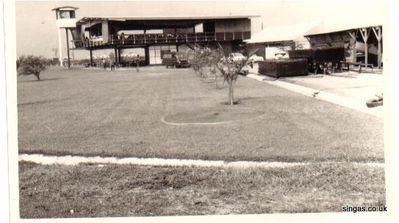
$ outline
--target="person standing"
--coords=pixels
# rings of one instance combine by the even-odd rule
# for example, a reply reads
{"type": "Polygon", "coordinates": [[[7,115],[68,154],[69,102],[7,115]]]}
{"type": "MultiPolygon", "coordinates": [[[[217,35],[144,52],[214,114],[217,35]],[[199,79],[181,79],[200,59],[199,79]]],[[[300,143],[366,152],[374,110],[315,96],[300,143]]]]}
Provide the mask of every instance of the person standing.
{"type": "Polygon", "coordinates": [[[107,68],[106,63],[106,61],[103,57],[102,62],[102,63],[104,70],[106,70],[106,66],[107,68]]]}
{"type": "Polygon", "coordinates": [[[140,56],[141,55],[137,54],[136,61],[136,71],[139,72],[139,66],[140,60],[140,56]]]}

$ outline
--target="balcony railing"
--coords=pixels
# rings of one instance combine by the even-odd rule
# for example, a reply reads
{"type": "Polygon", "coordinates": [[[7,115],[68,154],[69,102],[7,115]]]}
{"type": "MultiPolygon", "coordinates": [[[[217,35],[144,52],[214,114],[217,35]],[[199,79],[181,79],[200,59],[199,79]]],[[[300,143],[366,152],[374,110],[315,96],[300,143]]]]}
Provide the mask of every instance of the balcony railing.
{"type": "Polygon", "coordinates": [[[80,40],[74,40],[75,46],[77,48],[85,48],[98,47],[112,45],[138,45],[161,44],[166,44],[189,43],[198,43],[220,41],[220,42],[225,41],[242,40],[250,38],[250,32],[217,32],[215,33],[183,33],[174,35],[172,34],[148,34],[114,35],[110,35],[108,41],[104,41],[100,36],[100,38],[80,40]]]}

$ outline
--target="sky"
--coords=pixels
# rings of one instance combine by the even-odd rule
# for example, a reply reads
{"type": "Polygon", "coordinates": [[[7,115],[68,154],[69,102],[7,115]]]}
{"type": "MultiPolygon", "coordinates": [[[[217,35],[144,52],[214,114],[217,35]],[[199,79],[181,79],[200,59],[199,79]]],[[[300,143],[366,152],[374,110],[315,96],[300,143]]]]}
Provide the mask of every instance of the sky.
{"type": "MultiPolygon", "coordinates": [[[[55,57],[58,46],[58,41],[55,14],[51,9],[60,6],[74,6],[79,8],[76,13],[77,19],[84,17],[95,16],[197,16],[211,15],[215,16],[232,15],[257,15],[261,16],[252,23],[252,33],[260,32],[263,22],[263,27],[286,25],[314,22],[326,22],[326,24],[355,23],[359,20],[373,20],[382,21],[387,14],[385,13],[386,5],[384,1],[372,0],[278,0],[249,1],[234,1],[68,1],[16,1],[16,48],[18,56],[26,54],[40,55],[48,58],[55,57]]],[[[88,57],[88,51],[74,52],[84,57],[88,57]]],[[[62,32],[62,42],[65,49],[65,32],[62,32]]]]}

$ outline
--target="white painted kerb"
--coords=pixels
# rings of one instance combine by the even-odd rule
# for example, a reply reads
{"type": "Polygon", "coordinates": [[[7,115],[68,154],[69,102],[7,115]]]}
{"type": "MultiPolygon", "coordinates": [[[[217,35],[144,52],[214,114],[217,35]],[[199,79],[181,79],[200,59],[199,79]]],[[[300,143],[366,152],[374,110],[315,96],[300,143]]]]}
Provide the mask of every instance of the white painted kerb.
{"type": "MultiPolygon", "coordinates": [[[[222,161],[202,160],[180,159],[145,158],[139,158],[131,157],[127,158],[105,157],[101,157],[97,156],[93,157],[73,156],[50,156],[39,154],[21,154],[19,157],[19,161],[25,161],[45,165],[77,165],[86,163],[87,164],[111,164],[134,165],[164,166],[193,166],[202,167],[245,168],[283,168],[299,166],[312,164],[316,164],[318,162],[266,162],[244,161],[236,161],[230,162],[222,161]]],[[[376,167],[384,167],[384,163],[353,163],[353,164],[376,167]]],[[[341,163],[339,162],[323,162],[326,163],[341,163]]]]}

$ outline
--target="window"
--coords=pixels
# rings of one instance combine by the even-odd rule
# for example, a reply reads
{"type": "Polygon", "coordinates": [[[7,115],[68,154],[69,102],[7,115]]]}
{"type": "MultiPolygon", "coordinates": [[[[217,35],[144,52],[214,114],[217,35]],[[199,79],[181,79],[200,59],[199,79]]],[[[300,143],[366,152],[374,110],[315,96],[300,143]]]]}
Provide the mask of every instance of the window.
{"type": "Polygon", "coordinates": [[[59,18],[64,19],[71,19],[75,18],[75,11],[59,11],[59,18]]]}

